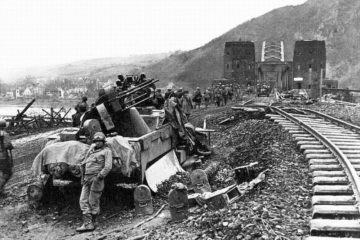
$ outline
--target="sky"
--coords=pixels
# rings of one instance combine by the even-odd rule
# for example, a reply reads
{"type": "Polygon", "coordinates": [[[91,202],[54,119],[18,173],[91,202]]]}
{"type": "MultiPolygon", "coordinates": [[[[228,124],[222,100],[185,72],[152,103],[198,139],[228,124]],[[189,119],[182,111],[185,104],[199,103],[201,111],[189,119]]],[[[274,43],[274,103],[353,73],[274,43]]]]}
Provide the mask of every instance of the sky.
{"type": "Polygon", "coordinates": [[[119,57],[131,55],[166,52],[180,50],[190,50],[201,46],[246,21],[264,14],[269,11],[282,6],[303,4],[306,0],[0,0],[0,79],[4,79],[13,72],[22,68],[53,65],[88,59],[108,57],[119,57]]]}

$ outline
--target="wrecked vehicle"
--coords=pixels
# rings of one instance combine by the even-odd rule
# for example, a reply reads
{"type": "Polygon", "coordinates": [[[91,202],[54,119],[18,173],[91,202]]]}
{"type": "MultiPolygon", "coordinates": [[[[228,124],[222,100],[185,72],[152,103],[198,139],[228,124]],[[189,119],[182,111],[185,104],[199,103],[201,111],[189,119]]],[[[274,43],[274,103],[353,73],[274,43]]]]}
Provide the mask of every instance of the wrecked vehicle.
{"type": "Polygon", "coordinates": [[[155,80],[151,79],[130,88],[124,91],[113,87],[101,90],[99,98],[95,101],[95,106],[82,115],[80,128],[67,128],[61,133],[50,138],[48,143],[33,161],[32,170],[36,181],[28,186],[27,195],[30,202],[38,202],[43,198],[45,187],[62,187],[80,185],[80,166],[92,142],[92,136],[97,132],[103,132],[107,137],[106,141],[112,152],[113,158],[113,169],[105,179],[113,184],[132,183],[140,184],[145,182],[152,190],[156,192],[156,185],[179,171],[184,171],[180,165],[187,157],[195,152],[199,154],[209,152],[209,148],[196,139],[195,133],[191,131],[194,127],[183,121],[181,109],[176,107],[169,110],[155,110],[151,106],[139,108],[145,102],[151,102],[155,80]]]}
{"type": "Polygon", "coordinates": [[[269,97],[269,96],[271,92],[271,90],[270,85],[265,83],[260,83],[262,84],[257,84],[257,96],[260,97],[269,97]]]}

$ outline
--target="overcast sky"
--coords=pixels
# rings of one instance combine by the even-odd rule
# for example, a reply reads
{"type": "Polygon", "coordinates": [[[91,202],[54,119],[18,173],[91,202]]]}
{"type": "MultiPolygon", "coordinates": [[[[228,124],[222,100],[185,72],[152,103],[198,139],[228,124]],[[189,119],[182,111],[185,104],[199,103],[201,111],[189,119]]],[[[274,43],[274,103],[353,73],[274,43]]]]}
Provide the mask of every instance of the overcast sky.
{"type": "Polygon", "coordinates": [[[288,5],[300,5],[306,0],[0,0],[0,78],[4,78],[16,68],[51,65],[85,59],[126,56],[134,54],[155,53],[179,50],[188,50],[199,47],[249,19],[259,16],[273,9],[288,5]]]}

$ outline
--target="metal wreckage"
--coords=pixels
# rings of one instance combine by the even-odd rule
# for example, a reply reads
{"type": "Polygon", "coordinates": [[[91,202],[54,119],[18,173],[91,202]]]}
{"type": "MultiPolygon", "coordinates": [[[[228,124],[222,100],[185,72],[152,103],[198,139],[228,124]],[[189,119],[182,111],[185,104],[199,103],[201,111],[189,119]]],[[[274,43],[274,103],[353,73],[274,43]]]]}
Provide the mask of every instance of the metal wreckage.
{"type": "Polygon", "coordinates": [[[50,137],[46,145],[33,161],[32,168],[36,181],[28,186],[27,194],[30,201],[38,202],[44,197],[44,189],[49,186],[57,186],[64,187],[79,184],[81,175],[79,166],[84,159],[86,153],[90,147],[94,133],[103,132],[107,137],[107,143],[113,154],[113,168],[108,177],[109,182],[116,184],[123,183],[146,183],[154,191],[159,183],[179,171],[183,171],[178,159],[184,160],[190,155],[207,155],[211,153],[210,149],[204,141],[199,141],[194,127],[185,120],[180,107],[173,104],[166,109],[158,110],[151,107],[154,95],[155,83],[159,80],[149,79],[135,85],[112,87],[101,90],[93,108],[82,115],[80,128],[66,128],[60,133],[50,137]]]}
{"type": "MultiPolygon", "coordinates": [[[[158,110],[151,107],[154,96],[155,83],[159,80],[149,79],[135,85],[111,87],[101,90],[93,108],[82,115],[80,128],[66,128],[60,133],[50,137],[46,145],[33,161],[32,170],[36,180],[28,185],[27,194],[31,204],[38,204],[45,196],[46,188],[55,187],[67,187],[79,185],[81,176],[80,166],[83,161],[92,141],[92,136],[97,132],[103,132],[107,137],[106,142],[112,151],[113,159],[113,167],[110,173],[106,178],[107,182],[116,185],[134,183],[138,185],[134,192],[134,199],[136,211],[146,214],[152,214],[151,191],[157,192],[157,185],[168,179],[178,172],[184,171],[182,166],[201,161],[202,156],[211,154],[209,143],[211,130],[205,128],[196,128],[187,121],[175,99],[169,98],[164,109],[158,110]]],[[[254,184],[246,185],[234,185],[216,192],[212,193],[207,181],[206,173],[200,169],[192,172],[192,186],[195,193],[189,196],[185,185],[177,184],[169,193],[169,205],[174,221],[185,217],[189,204],[202,204],[206,200],[211,205],[222,207],[242,195],[249,186],[252,188],[254,184]]],[[[262,181],[264,175],[258,176],[257,182],[262,181]]],[[[245,175],[250,172],[246,170],[245,175]]]]}

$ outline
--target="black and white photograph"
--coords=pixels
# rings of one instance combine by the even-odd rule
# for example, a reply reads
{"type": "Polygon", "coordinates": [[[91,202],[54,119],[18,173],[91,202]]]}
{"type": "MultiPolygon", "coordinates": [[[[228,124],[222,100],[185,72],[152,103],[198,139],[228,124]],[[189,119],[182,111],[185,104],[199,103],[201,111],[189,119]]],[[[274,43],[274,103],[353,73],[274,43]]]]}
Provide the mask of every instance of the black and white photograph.
{"type": "Polygon", "coordinates": [[[360,240],[360,0],[0,0],[0,240],[293,240],[360,240]]]}

